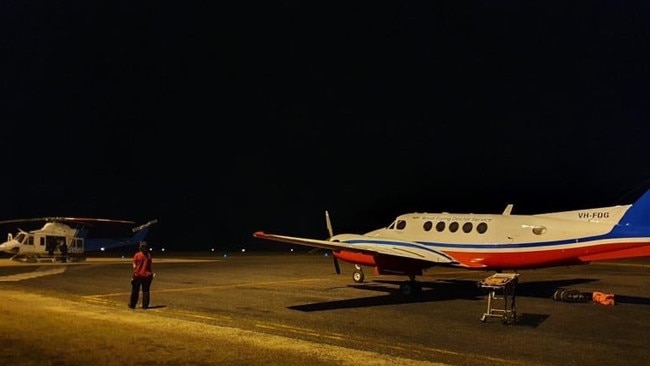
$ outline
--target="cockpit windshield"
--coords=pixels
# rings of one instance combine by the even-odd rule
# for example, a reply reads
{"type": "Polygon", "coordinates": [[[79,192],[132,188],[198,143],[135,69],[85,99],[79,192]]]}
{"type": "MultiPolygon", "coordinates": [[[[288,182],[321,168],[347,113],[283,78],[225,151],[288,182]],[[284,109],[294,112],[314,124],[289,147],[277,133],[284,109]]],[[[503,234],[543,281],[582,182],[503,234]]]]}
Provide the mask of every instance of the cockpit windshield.
{"type": "Polygon", "coordinates": [[[15,240],[20,243],[24,243],[23,242],[26,238],[26,237],[25,233],[20,233],[16,235],[14,239],[15,240]]]}
{"type": "Polygon", "coordinates": [[[390,230],[391,230],[395,229],[396,221],[394,221],[386,228],[390,230]]]}

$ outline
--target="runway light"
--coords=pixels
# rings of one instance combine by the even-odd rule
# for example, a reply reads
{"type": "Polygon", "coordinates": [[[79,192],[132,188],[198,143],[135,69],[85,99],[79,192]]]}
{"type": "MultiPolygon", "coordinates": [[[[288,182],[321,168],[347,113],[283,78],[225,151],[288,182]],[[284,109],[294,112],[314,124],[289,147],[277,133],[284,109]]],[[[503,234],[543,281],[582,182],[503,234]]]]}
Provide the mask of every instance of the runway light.
{"type": "Polygon", "coordinates": [[[292,248],[289,250],[292,252],[295,250],[292,248]]]}
{"type": "Polygon", "coordinates": [[[106,250],[104,249],[106,248],[102,247],[100,249],[102,252],[106,250]]]}
{"type": "Polygon", "coordinates": [[[164,252],[165,250],[165,248],[162,248],[161,251],[164,252]]]}
{"type": "Polygon", "coordinates": [[[211,252],[214,252],[216,250],[213,248],[212,247],[211,252]]]}
{"type": "Polygon", "coordinates": [[[244,248],[243,247],[241,251],[244,252],[247,250],[244,248]]]}

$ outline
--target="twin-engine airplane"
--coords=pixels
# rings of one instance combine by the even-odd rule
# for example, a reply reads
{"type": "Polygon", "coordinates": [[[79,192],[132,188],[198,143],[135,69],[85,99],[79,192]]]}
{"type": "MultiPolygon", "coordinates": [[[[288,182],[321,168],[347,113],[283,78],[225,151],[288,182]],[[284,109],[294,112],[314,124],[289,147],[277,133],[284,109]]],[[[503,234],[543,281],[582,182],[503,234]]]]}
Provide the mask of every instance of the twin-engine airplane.
{"type": "Polygon", "coordinates": [[[0,244],[0,251],[12,254],[11,260],[36,261],[43,258],[52,259],[59,257],[68,257],[72,260],[81,259],[84,252],[100,250],[135,245],[144,239],[148,233],[149,227],[158,221],[152,220],[142,225],[133,228],[134,236],[122,238],[87,238],[88,228],[92,224],[105,223],[134,224],[134,221],[93,218],[57,217],[45,217],[43,218],[8,220],[0,221],[0,224],[23,222],[45,222],[44,226],[40,229],[27,232],[20,229],[14,236],[9,232],[6,242],[0,244]]]}
{"type": "Polygon", "coordinates": [[[388,227],[377,229],[364,234],[343,234],[333,235],[329,218],[326,211],[326,221],[330,236],[327,240],[312,239],[256,232],[252,235],[257,238],[332,250],[336,272],[340,273],[337,259],[354,264],[357,268],[352,277],[355,282],[363,282],[364,276],[361,266],[374,267],[376,275],[409,275],[409,280],[402,283],[400,289],[404,295],[418,294],[422,287],[416,280],[416,276],[422,275],[424,270],[436,266],[444,266],[475,270],[494,271],[530,269],[569,265],[585,264],[594,261],[650,256],[650,190],[632,204],[530,215],[511,215],[512,205],[508,205],[502,214],[409,213],[398,216],[388,227]]]}

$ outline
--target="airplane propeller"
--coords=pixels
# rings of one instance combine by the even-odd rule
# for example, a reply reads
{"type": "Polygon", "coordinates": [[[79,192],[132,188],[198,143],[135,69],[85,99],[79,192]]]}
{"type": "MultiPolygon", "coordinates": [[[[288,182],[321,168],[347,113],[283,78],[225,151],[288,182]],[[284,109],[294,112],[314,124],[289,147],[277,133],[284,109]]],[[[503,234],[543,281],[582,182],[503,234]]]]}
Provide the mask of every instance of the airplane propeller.
{"type": "Polygon", "coordinates": [[[100,218],[92,218],[70,217],[40,217],[42,218],[19,219],[6,220],[0,221],[0,224],[14,223],[25,222],[43,222],[41,221],[50,222],[71,222],[87,224],[93,222],[118,223],[131,224],[135,223],[133,221],[125,220],[108,219],[100,218]]]}
{"type": "MultiPolygon", "coordinates": [[[[325,212],[326,220],[326,224],[328,231],[329,236],[328,240],[332,238],[334,236],[331,222],[329,214],[327,210],[325,212]]],[[[337,259],[332,252],[332,256],[336,273],[339,274],[341,273],[339,264],[337,259]]]]}

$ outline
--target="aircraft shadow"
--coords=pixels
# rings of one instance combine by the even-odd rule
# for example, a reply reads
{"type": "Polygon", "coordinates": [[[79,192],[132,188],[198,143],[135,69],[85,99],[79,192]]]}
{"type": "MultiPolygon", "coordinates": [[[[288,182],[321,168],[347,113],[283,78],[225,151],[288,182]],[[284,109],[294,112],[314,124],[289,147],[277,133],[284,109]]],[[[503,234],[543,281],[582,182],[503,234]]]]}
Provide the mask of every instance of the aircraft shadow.
{"type": "Polygon", "coordinates": [[[627,304],[648,305],[650,305],[650,298],[646,297],[628,296],[615,294],[615,303],[618,304],[623,304],[621,303],[627,304]]]}
{"type": "MultiPolygon", "coordinates": [[[[449,279],[434,281],[418,281],[422,287],[421,293],[416,296],[405,296],[400,293],[399,286],[403,281],[397,280],[373,280],[372,282],[348,285],[348,287],[363,290],[381,292],[385,294],[380,296],[357,298],[290,306],[289,309],[308,312],[352,308],[392,305],[408,303],[433,302],[462,299],[484,301],[488,291],[480,287],[477,280],[449,279]]],[[[555,280],[527,282],[518,284],[516,288],[516,297],[522,297],[545,298],[551,300],[554,292],[559,288],[597,281],[596,279],[582,278],[577,279],[555,280]]],[[[540,324],[550,315],[544,314],[520,314],[516,323],[520,325],[535,326],[540,324]]],[[[624,297],[619,301],[638,301],[635,303],[650,303],[649,299],[624,297]]]]}
{"type": "Polygon", "coordinates": [[[536,328],[543,323],[546,319],[550,317],[550,314],[546,314],[522,313],[517,315],[516,321],[511,325],[516,326],[524,326],[534,328],[536,328]]]}
{"type": "Polygon", "coordinates": [[[288,308],[293,310],[297,310],[307,312],[355,308],[393,305],[416,302],[425,302],[436,301],[436,296],[435,291],[427,290],[428,291],[423,290],[419,297],[407,298],[390,294],[381,296],[358,298],[332,301],[300,305],[290,306],[288,308]]]}
{"type": "Polygon", "coordinates": [[[517,296],[537,298],[545,298],[552,299],[554,293],[559,289],[598,281],[598,279],[586,278],[572,278],[574,279],[552,280],[522,282],[518,284],[515,290],[517,296]]]}
{"type": "MultiPolygon", "coordinates": [[[[422,287],[422,292],[420,296],[428,294],[430,301],[453,300],[458,299],[477,300],[482,299],[486,292],[477,285],[477,281],[472,280],[454,279],[446,279],[448,280],[426,281],[418,281],[422,287]]],[[[412,302],[413,298],[403,296],[399,290],[399,285],[405,281],[396,280],[374,280],[373,283],[380,285],[370,286],[366,286],[359,284],[350,285],[349,287],[371,290],[382,291],[396,294],[406,300],[412,302]],[[390,287],[386,286],[381,285],[390,285],[390,287]]]]}
{"type": "MultiPolygon", "coordinates": [[[[577,279],[573,279],[549,281],[537,281],[520,283],[516,288],[517,296],[543,298],[552,298],[554,293],[559,289],[568,289],[568,287],[596,281],[596,279],[579,278],[577,279]]],[[[615,303],[620,304],[650,305],[650,298],[646,297],[631,296],[615,294],[615,303]]]]}
{"type": "Polygon", "coordinates": [[[370,283],[353,284],[347,286],[352,288],[380,292],[387,294],[386,295],[371,297],[358,298],[291,306],[287,308],[306,312],[377,306],[394,305],[399,304],[441,301],[458,299],[477,300],[483,300],[485,293],[478,288],[475,281],[456,280],[440,282],[419,282],[422,286],[422,292],[417,296],[403,296],[399,289],[399,284],[404,281],[376,280],[370,283]]]}

